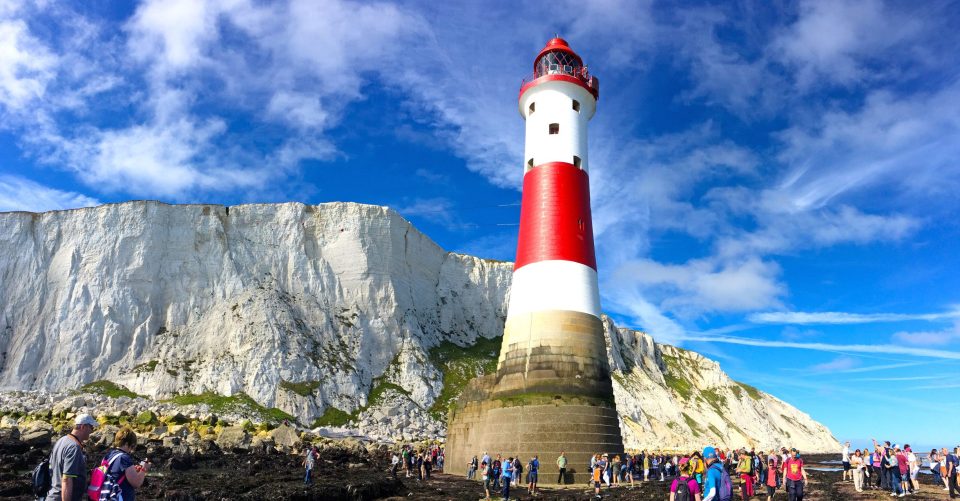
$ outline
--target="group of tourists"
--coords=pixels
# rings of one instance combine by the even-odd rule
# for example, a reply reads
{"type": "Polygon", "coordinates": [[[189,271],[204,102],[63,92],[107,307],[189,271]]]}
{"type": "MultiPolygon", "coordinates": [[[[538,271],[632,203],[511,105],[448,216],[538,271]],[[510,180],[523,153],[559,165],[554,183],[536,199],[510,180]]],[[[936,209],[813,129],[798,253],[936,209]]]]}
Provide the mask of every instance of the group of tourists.
{"type": "MultiPolygon", "coordinates": [[[[909,444],[902,446],[886,441],[882,444],[873,439],[873,448],[851,449],[850,442],[846,442],[842,450],[843,481],[853,481],[856,492],[862,492],[866,489],[889,491],[892,496],[902,497],[920,492],[921,488],[918,476],[924,468],[924,459],[920,453],[913,450],[909,444]]],[[[935,485],[943,484],[943,490],[948,491],[951,499],[960,498],[960,485],[958,485],[958,468],[960,468],[960,446],[951,452],[944,448],[938,450],[932,448],[928,454],[929,471],[933,476],[935,485]]]]}
{"type": "Polygon", "coordinates": [[[423,449],[417,449],[410,445],[403,445],[399,451],[393,451],[391,459],[391,475],[396,479],[399,468],[404,467],[406,478],[415,478],[419,481],[428,481],[433,471],[443,471],[445,456],[444,448],[437,445],[432,445],[423,449]]]}
{"type": "MultiPolygon", "coordinates": [[[[493,458],[485,451],[480,458],[474,455],[468,464],[467,479],[475,479],[478,471],[480,473],[486,499],[491,499],[491,492],[501,492],[504,500],[509,501],[511,486],[516,487],[525,486],[529,495],[536,495],[540,465],[539,458],[536,454],[527,461],[525,467],[519,456],[505,458],[499,453],[493,458]]],[[[562,478],[566,467],[566,459],[562,452],[557,462],[562,478]]]]}
{"type": "Polygon", "coordinates": [[[118,499],[134,501],[137,489],[142,485],[151,467],[150,461],[145,459],[137,464],[132,455],[138,441],[136,433],[130,427],[124,426],[117,431],[114,437],[112,447],[107,451],[99,464],[88,477],[86,466],[87,459],[83,444],[100,424],[90,414],[80,414],[75,419],[72,430],[56,442],[48,459],[36,467],[32,474],[33,493],[40,499],[51,501],[79,501],[83,499],[101,500],[118,499]]]}
{"type": "MultiPolygon", "coordinates": [[[[671,481],[669,501],[731,501],[737,486],[743,499],[747,500],[765,491],[767,501],[772,501],[777,490],[784,486],[789,501],[802,501],[807,477],[804,463],[796,449],[765,452],[745,449],[724,451],[708,445],[703,450],[681,455],[642,452],[634,454],[615,454],[597,453],[591,457],[589,467],[589,483],[598,499],[602,497],[602,490],[625,486],[631,488],[639,481],[671,481]]],[[[485,452],[480,457],[474,456],[468,464],[467,479],[475,479],[479,470],[486,499],[491,499],[491,493],[500,492],[505,501],[510,500],[510,487],[526,484],[528,494],[536,495],[540,460],[536,455],[525,463],[518,457],[491,456],[485,452]]],[[[559,472],[557,484],[565,484],[568,463],[565,453],[561,453],[556,462],[559,472]]]]}

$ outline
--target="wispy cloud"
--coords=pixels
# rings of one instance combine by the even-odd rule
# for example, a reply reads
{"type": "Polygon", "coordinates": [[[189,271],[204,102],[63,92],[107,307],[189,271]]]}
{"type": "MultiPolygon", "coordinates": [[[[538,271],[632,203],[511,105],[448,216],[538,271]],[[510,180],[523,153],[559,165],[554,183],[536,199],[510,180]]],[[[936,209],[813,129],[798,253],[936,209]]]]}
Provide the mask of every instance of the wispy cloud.
{"type": "Polygon", "coordinates": [[[951,360],[960,360],[960,352],[879,344],[875,345],[853,344],[803,343],[722,336],[705,337],[699,336],[685,336],[682,340],[713,343],[722,343],[772,348],[788,348],[829,352],[833,353],[840,352],[860,353],[889,354],[928,358],[951,360]]]}
{"type": "Polygon", "coordinates": [[[890,313],[881,313],[865,314],[842,312],[769,312],[751,314],[747,317],[750,322],[762,324],[854,324],[877,323],[889,323],[909,321],[934,321],[955,318],[960,318],[960,309],[937,313],[912,314],[890,313]]]}
{"type": "Polygon", "coordinates": [[[809,368],[812,371],[821,373],[842,371],[851,369],[859,365],[859,361],[855,358],[843,356],[844,357],[839,357],[829,362],[814,365],[809,368]]]}
{"type": "Polygon", "coordinates": [[[854,378],[853,381],[861,381],[866,382],[870,381],[881,382],[914,381],[945,379],[945,376],[908,376],[906,377],[885,377],[863,378],[854,378]]]}
{"type": "Polygon", "coordinates": [[[898,332],[893,335],[894,340],[913,345],[928,346],[941,346],[951,344],[960,340],[960,322],[955,322],[951,327],[943,330],[921,331],[904,331],[898,332]]]}
{"type": "Polygon", "coordinates": [[[0,211],[21,211],[40,212],[52,210],[94,206],[100,204],[98,200],[83,194],[51,188],[18,176],[8,175],[0,175],[0,211]]]}

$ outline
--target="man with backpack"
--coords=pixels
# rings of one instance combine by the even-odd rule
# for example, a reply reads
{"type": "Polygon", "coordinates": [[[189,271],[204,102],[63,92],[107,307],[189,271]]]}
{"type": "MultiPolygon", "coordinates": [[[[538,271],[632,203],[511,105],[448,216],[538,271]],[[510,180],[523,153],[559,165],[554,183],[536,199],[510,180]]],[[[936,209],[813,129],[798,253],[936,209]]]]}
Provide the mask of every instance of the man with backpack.
{"type": "Polygon", "coordinates": [[[718,460],[717,453],[714,447],[708,446],[704,448],[702,455],[707,467],[706,472],[703,501],[731,501],[732,497],[732,483],[729,474],[723,466],[718,460]]]}
{"type": "Polygon", "coordinates": [[[49,489],[45,494],[46,501],[80,501],[85,497],[87,486],[86,458],[83,447],[83,442],[87,440],[92,432],[99,424],[90,414],[81,414],[76,417],[73,430],[67,435],[59,439],[54,446],[49,459],[50,482],[49,489]]]}

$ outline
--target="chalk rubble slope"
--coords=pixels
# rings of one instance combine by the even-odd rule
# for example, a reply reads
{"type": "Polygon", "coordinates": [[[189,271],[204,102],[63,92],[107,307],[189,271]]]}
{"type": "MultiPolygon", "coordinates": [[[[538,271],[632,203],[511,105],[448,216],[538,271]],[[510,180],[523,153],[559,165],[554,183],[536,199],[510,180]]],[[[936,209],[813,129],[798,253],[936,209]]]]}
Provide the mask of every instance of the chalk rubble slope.
{"type": "MultiPolygon", "coordinates": [[[[186,394],[248,395],[261,406],[279,408],[308,424],[332,407],[354,414],[348,424],[372,436],[395,437],[442,434],[445,426],[427,411],[443,390],[443,376],[430,358],[430,350],[446,341],[465,347],[502,334],[513,264],[446,252],[390,208],[351,203],[218,205],[171,205],[145,200],[65,211],[0,213],[0,387],[7,390],[68,390],[94,381],[109,380],[155,400],[186,394]]],[[[781,443],[780,436],[805,450],[835,450],[837,444],[827,429],[783,401],[732,382],[715,363],[694,353],[656,344],[648,334],[617,327],[606,321],[615,392],[628,447],[691,446],[709,440],[732,445],[781,443]],[[673,363],[697,369],[687,372],[694,393],[717,395],[708,399],[685,398],[684,387],[676,385],[673,363]],[[735,411],[716,412],[727,405],[736,405],[735,411]]]]}

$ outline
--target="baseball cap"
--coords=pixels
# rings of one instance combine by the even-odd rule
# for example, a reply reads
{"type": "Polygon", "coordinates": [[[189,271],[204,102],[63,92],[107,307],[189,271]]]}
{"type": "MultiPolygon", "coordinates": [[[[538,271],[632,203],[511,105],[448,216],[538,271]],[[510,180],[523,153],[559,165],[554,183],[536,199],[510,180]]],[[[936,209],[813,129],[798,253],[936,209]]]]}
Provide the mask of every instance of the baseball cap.
{"type": "Polygon", "coordinates": [[[702,454],[705,459],[716,459],[717,457],[716,451],[715,451],[714,447],[710,446],[706,446],[703,450],[703,454],[702,454]]]}
{"type": "Polygon", "coordinates": [[[680,459],[679,464],[681,466],[688,463],[690,458],[684,457],[680,459]]]}
{"type": "Polygon", "coordinates": [[[89,425],[95,428],[99,426],[99,423],[89,414],[84,413],[77,416],[74,422],[75,426],[85,425],[89,425]]]}

